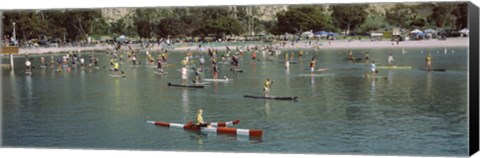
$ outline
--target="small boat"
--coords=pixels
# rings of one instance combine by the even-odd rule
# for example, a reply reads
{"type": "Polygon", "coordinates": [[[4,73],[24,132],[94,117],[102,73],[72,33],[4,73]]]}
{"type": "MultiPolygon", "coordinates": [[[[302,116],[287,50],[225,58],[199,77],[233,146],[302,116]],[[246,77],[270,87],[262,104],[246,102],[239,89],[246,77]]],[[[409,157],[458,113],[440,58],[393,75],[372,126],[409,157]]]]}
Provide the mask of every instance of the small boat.
{"type": "Polygon", "coordinates": [[[127,75],[119,75],[113,74],[109,74],[110,77],[123,78],[127,77],[125,76],[127,75]]]}
{"type": "MultiPolygon", "coordinates": [[[[212,127],[200,127],[190,123],[184,124],[175,123],[163,122],[151,121],[147,121],[147,124],[148,123],[160,126],[172,128],[177,128],[186,130],[197,131],[208,133],[212,133],[229,134],[245,136],[260,137],[262,136],[263,132],[262,130],[250,129],[243,129],[233,128],[221,126],[220,121],[217,125],[217,127],[213,127],[214,126],[212,123],[212,127]]],[[[232,124],[234,124],[233,121],[232,124]]],[[[224,125],[227,126],[227,124],[224,125]]]]}
{"type": "Polygon", "coordinates": [[[175,84],[168,82],[168,86],[179,87],[194,88],[203,88],[206,86],[202,85],[189,85],[175,84]]]}
{"type": "Polygon", "coordinates": [[[378,66],[375,68],[380,69],[412,69],[412,67],[410,66],[378,66]]]}
{"type": "Polygon", "coordinates": [[[248,95],[244,95],[245,98],[261,99],[266,99],[281,100],[295,100],[299,97],[295,96],[262,96],[264,95],[260,96],[248,95]]]}
{"type": "Polygon", "coordinates": [[[203,81],[214,82],[226,82],[233,81],[233,79],[227,79],[229,78],[223,79],[211,79],[205,78],[207,79],[202,79],[203,81]]]}

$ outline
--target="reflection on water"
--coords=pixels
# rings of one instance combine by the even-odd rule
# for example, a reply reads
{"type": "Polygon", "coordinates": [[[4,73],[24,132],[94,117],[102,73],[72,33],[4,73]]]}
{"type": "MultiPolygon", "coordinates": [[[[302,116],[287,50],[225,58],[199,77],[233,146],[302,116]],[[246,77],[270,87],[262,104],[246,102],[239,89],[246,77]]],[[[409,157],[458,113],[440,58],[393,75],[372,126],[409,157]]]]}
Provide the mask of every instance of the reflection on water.
{"type": "MultiPolygon", "coordinates": [[[[185,87],[182,91],[182,98],[181,100],[182,110],[185,115],[183,116],[188,116],[189,114],[190,109],[189,108],[189,100],[188,91],[185,87]]],[[[186,118],[183,119],[186,120],[186,118]]]]}

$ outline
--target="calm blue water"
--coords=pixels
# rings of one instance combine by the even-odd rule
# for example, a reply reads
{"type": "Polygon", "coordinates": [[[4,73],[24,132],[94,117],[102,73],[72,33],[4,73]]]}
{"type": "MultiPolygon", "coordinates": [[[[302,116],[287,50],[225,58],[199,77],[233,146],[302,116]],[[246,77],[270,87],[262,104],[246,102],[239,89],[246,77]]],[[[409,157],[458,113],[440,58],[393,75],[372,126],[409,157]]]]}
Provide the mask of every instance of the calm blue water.
{"type": "MultiPolygon", "coordinates": [[[[234,82],[210,84],[203,89],[186,89],[167,86],[167,82],[180,83],[179,60],[185,52],[176,52],[169,56],[169,63],[175,65],[166,69],[168,75],[161,76],[153,73],[155,69],[144,67],[132,68],[129,62],[122,66],[127,78],[111,78],[108,69],[103,69],[109,58],[103,53],[95,53],[100,59],[101,70],[79,69],[60,73],[39,69],[39,56],[34,56],[33,64],[37,66],[32,76],[24,75],[23,58],[16,58],[16,71],[2,70],[2,145],[11,147],[109,149],[157,150],[168,151],[208,151],[287,153],[404,155],[464,156],[468,154],[467,94],[467,48],[448,48],[446,55],[443,49],[406,49],[407,53],[402,53],[400,49],[353,50],[355,56],[362,57],[361,51],[369,51],[370,58],[381,64],[385,64],[388,52],[392,52],[398,66],[412,66],[413,70],[379,70],[379,75],[389,78],[375,80],[363,78],[362,74],[369,71],[369,64],[344,60],[349,50],[343,49],[314,51],[306,50],[305,61],[290,65],[290,69],[286,71],[282,62],[285,52],[298,52],[298,50],[286,50],[272,61],[265,61],[261,54],[256,54],[262,61],[251,63],[248,53],[240,62],[240,68],[246,72],[235,74],[228,71],[228,66],[220,65],[221,74],[233,78],[234,82]],[[150,120],[183,123],[194,119],[198,108],[204,109],[204,119],[208,121],[219,121],[242,120],[235,128],[264,130],[264,136],[260,139],[252,139],[227,135],[206,134],[155,126],[144,122],[150,120]],[[262,95],[262,83],[267,77],[275,80],[270,95],[299,97],[297,102],[288,101],[262,100],[243,98],[245,94],[262,95]],[[320,73],[334,75],[319,77],[300,76],[307,73],[308,61],[313,54],[319,62],[316,68],[329,68],[329,71],[320,73]],[[423,72],[425,52],[431,52],[433,56],[433,67],[448,69],[444,72],[423,72]]],[[[212,78],[211,71],[205,71],[205,78],[212,78]]],[[[91,53],[83,53],[83,58],[91,53]]],[[[49,63],[49,54],[46,58],[49,63]]]]}

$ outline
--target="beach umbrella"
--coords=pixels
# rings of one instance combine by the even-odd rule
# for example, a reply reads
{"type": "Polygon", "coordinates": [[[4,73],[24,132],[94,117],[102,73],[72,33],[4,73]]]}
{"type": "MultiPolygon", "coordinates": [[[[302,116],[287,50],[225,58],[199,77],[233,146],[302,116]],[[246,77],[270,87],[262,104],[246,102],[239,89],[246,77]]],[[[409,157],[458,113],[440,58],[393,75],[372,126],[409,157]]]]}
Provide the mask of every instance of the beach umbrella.
{"type": "Polygon", "coordinates": [[[438,32],[437,31],[432,29],[427,29],[423,31],[426,33],[430,33],[434,34],[438,32]]]}
{"type": "Polygon", "coordinates": [[[300,35],[303,37],[305,36],[312,37],[314,34],[312,32],[304,32],[300,35]]]}
{"type": "Polygon", "coordinates": [[[414,30],[410,32],[413,34],[421,33],[423,32],[417,29],[414,30]]]}
{"type": "Polygon", "coordinates": [[[332,32],[330,32],[329,31],[328,36],[337,36],[337,34],[332,32]]]}
{"type": "Polygon", "coordinates": [[[464,29],[457,31],[460,33],[462,33],[468,35],[469,33],[469,29],[465,28],[464,29]]]}

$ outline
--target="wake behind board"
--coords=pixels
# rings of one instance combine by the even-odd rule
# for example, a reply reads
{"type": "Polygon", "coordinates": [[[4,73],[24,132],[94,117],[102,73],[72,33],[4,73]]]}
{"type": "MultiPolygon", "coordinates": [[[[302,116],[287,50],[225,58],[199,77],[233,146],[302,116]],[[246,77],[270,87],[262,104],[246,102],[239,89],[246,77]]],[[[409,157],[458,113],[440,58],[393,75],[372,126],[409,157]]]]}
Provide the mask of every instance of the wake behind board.
{"type": "Polygon", "coordinates": [[[245,98],[261,99],[265,99],[280,100],[295,100],[299,97],[295,96],[262,96],[248,95],[244,95],[245,98]]]}
{"type": "Polygon", "coordinates": [[[187,85],[175,84],[168,82],[168,86],[177,87],[193,88],[203,88],[206,86],[202,85],[187,85]]]}
{"type": "Polygon", "coordinates": [[[110,77],[120,78],[124,78],[127,76],[125,75],[119,75],[113,74],[109,74],[110,77]]]}

